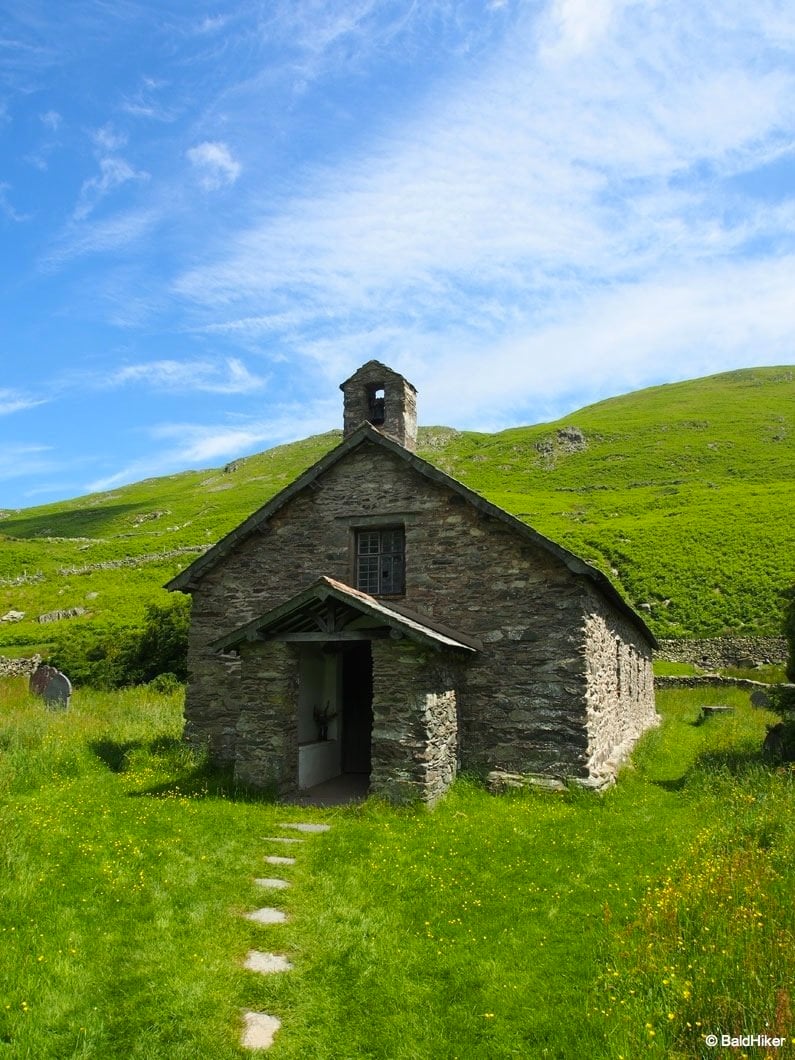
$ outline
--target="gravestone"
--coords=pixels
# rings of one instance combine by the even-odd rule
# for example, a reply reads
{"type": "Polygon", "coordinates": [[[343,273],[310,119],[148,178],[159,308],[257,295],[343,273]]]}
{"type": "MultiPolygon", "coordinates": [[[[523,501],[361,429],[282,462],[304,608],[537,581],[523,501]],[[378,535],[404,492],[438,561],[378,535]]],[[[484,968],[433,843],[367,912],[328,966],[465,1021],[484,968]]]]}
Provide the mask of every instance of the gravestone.
{"type": "Polygon", "coordinates": [[[68,709],[72,690],[71,682],[64,674],[56,670],[51,677],[44,691],[43,696],[45,703],[49,709],[68,709]]]}
{"type": "Polygon", "coordinates": [[[30,678],[29,685],[30,692],[39,696],[42,696],[46,687],[55,671],[55,669],[46,664],[41,664],[33,673],[30,678]]]}
{"type": "Polygon", "coordinates": [[[51,709],[68,709],[72,690],[70,680],[62,673],[55,668],[42,663],[31,676],[29,685],[30,692],[43,698],[47,707],[51,709]]]}

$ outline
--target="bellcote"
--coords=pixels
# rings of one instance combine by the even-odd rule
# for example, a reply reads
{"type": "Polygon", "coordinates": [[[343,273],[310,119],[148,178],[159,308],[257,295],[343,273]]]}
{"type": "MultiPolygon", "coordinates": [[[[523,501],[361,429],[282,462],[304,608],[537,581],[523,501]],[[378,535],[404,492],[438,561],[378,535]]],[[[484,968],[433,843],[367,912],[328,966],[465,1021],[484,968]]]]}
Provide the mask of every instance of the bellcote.
{"type": "Polygon", "coordinates": [[[377,361],[371,360],[361,367],[348,379],[339,386],[344,395],[344,413],[343,436],[347,437],[364,422],[368,422],[384,434],[412,452],[416,450],[417,429],[416,390],[404,377],[377,361]]]}

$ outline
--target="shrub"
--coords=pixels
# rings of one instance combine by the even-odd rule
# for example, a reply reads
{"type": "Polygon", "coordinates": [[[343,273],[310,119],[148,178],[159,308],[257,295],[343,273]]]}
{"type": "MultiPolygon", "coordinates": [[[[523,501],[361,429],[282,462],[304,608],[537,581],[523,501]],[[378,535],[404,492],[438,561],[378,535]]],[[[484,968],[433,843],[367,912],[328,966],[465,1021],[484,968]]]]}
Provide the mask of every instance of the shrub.
{"type": "Polygon", "coordinates": [[[171,689],[187,679],[187,641],[190,618],[190,598],[180,595],[172,597],[165,605],[150,604],[146,607],[143,628],[109,627],[99,630],[91,626],[74,627],[62,634],[48,661],[66,673],[72,682],[107,690],[147,683],[163,677],[171,689]]]}

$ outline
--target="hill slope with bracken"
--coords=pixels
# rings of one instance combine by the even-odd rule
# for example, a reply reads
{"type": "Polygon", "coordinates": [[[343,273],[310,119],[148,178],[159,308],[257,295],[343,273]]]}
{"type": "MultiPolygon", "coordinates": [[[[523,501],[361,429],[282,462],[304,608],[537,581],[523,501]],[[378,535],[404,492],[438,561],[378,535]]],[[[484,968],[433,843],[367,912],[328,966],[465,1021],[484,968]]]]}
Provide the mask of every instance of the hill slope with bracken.
{"type": "MultiPolygon", "coordinates": [[[[553,423],[516,428],[489,435],[440,427],[419,429],[419,454],[606,572],[634,607],[639,607],[658,636],[712,636],[727,631],[749,634],[778,632],[781,609],[780,591],[795,581],[792,488],[795,459],[795,367],[744,370],[644,390],[596,403],[553,423]]],[[[65,627],[139,624],[146,604],[166,597],[161,585],[335,445],[342,433],[334,431],[232,462],[223,469],[190,471],[64,502],[18,511],[0,510],[0,619],[0,654],[28,654],[54,643],[65,627]],[[40,615],[71,614],[42,624],[40,615]]]]}

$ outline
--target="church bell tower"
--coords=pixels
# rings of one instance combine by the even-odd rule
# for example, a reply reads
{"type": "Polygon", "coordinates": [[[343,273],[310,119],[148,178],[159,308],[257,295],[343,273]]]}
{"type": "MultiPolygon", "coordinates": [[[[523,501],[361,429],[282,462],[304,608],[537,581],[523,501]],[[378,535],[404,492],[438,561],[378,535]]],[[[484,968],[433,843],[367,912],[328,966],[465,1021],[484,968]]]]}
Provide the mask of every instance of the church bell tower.
{"type": "Polygon", "coordinates": [[[339,386],[344,395],[344,413],[343,436],[347,437],[364,422],[368,422],[379,431],[412,452],[416,450],[417,431],[416,390],[404,377],[377,361],[371,360],[361,367],[348,379],[339,386]]]}

